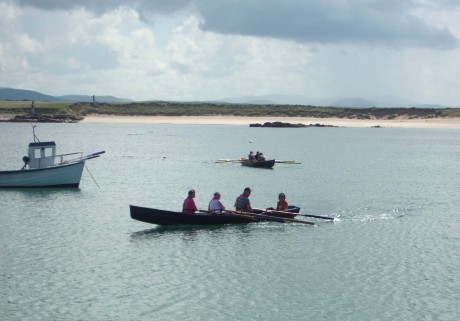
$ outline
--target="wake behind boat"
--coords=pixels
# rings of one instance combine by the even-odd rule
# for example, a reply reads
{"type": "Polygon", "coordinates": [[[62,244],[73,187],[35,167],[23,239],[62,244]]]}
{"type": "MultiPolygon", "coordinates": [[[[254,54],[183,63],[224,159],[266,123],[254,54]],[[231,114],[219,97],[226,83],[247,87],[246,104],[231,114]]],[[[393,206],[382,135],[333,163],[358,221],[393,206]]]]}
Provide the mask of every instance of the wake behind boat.
{"type": "Polygon", "coordinates": [[[106,151],[102,151],[83,156],[82,152],[66,154],[56,155],[56,144],[54,141],[42,142],[38,142],[34,132],[34,142],[29,144],[28,155],[23,157],[24,165],[21,170],[14,170],[0,171],[0,188],[31,188],[54,187],[69,187],[78,188],[79,186],[86,159],[87,160],[98,157],[106,151]]]}

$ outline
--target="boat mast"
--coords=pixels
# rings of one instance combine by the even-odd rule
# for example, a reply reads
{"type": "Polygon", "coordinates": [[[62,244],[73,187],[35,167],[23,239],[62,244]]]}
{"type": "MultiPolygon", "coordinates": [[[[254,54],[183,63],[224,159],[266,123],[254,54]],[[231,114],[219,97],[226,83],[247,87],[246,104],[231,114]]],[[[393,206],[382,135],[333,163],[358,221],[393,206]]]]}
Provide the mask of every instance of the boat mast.
{"type": "Polygon", "coordinates": [[[32,124],[33,132],[34,142],[38,142],[36,141],[40,142],[38,138],[35,134],[35,127],[37,126],[33,125],[32,124]]]}

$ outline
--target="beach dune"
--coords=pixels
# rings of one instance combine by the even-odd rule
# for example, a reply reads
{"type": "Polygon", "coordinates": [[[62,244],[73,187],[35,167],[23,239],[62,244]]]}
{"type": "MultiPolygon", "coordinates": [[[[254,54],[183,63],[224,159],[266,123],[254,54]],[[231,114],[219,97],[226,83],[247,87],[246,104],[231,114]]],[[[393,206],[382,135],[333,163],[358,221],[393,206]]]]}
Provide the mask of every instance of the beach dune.
{"type": "Polygon", "coordinates": [[[388,128],[460,128],[460,118],[446,118],[414,119],[400,118],[388,120],[386,119],[368,119],[364,120],[358,119],[328,118],[290,117],[259,117],[217,116],[123,116],[101,115],[88,115],[80,122],[93,123],[142,123],[146,124],[150,123],[155,124],[194,124],[211,125],[215,124],[222,125],[247,125],[255,123],[275,122],[276,121],[296,124],[301,123],[306,125],[315,124],[328,125],[342,127],[371,127],[378,126],[388,128]]]}

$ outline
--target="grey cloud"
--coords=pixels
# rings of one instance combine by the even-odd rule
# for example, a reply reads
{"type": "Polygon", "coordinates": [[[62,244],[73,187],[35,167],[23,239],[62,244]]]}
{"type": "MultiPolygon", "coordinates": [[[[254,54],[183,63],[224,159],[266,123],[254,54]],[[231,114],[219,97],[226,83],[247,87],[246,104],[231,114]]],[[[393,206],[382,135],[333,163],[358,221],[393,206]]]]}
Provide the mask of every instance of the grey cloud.
{"type": "Polygon", "coordinates": [[[201,6],[199,10],[203,16],[203,29],[214,32],[269,37],[294,40],[300,42],[381,44],[386,45],[432,47],[440,49],[455,48],[458,41],[448,29],[441,30],[431,26],[419,18],[410,14],[409,10],[414,8],[413,3],[406,1],[379,1],[369,2],[348,0],[326,5],[320,1],[297,1],[275,2],[242,2],[238,6],[230,2],[216,2],[210,1],[207,6],[201,6]],[[226,14],[216,14],[220,12],[226,14]]]}
{"type": "Polygon", "coordinates": [[[107,0],[81,0],[77,1],[73,0],[11,0],[20,5],[33,7],[45,10],[69,10],[79,8],[86,8],[86,9],[99,14],[121,7],[128,7],[133,8],[139,11],[147,10],[153,13],[170,13],[187,6],[190,1],[188,0],[107,0]]]}
{"type": "Polygon", "coordinates": [[[392,46],[403,46],[426,47],[441,49],[450,49],[456,47],[458,41],[449,29],[439,29],[411,14],[411,10],[428,6],[458,7],[458,0],[437,0],[418,2],[411,0],[338,0],[325,2],[320,0],[288,0],[284,1],[270,0],[163,0],[107,0],[103,1],[83,0],[77,3],[73,0],[15,0],[17,4],[32,6],[47,10],[56,9],[69,9],[84,7],[96,13],[100,13],[123,6],[135,8],[146,21],[149,15],[170,14],[178,11],[192,8],[201,15],[203,22],[201,26],[202,30],[225,34],[232,34],[283,39],[306,43],[343,43],[374,44],[392,46]]]}

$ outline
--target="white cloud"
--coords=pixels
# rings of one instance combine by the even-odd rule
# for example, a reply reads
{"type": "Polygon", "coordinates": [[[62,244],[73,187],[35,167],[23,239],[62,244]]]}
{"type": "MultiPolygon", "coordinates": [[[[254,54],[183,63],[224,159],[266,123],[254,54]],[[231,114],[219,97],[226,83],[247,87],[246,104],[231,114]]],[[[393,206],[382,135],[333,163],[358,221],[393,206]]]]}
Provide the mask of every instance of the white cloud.
{"type": "Polygon", "coordinates": [[[0,1],[0,86],[31,89],[54,95],[75,94],[113,95],[140,100],[156,99],[173,100],[206,100],[253,95],[276,94],[295,94],[318,98],[393,95],[403,96],[421,103],[436,102],[459,106],[460,98],[457,89],[460,85],[457,69],[460,53],[453,40],[460,37],[459,6],[448,1],[384,1],[340,0],[331,5],[326,2],[312,1],[299,10],[299,5],[305,3],[294,0],[283,2],[259,1],[245,2],[205,1],[171,1],[168,7],[160,7],[161,2],[127,1],[117,0],[106,2],[82,1],[76,6],[74,1],[0,1]],[[13,3],[27,4],[21,8],[13,3]],[[363,18],[360,24],[357,18],[363,18]]]}

